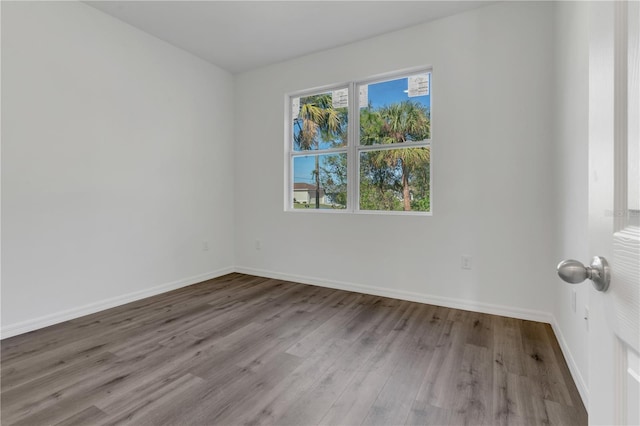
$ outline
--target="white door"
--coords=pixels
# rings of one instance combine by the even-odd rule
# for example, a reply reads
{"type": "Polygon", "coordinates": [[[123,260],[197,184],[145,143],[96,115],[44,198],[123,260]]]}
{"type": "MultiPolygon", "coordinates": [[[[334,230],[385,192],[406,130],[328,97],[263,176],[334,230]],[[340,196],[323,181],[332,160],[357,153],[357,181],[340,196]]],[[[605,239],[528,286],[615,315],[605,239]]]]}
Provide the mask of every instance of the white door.
{"type": "Polygon", "coordinates": [[[640,3],[636,1],[592,2],[590,8],[589,73],[589,227],[590,254],[607,258],[611,268],[611,283],[607,292],[600,292],[591,287],[589,298],[589,424],[640,424],[640,299],[640,176],[638,172],[640,165],[639,143],[640,95],[639,79],[640,65],[639,47],[640,3]]]}

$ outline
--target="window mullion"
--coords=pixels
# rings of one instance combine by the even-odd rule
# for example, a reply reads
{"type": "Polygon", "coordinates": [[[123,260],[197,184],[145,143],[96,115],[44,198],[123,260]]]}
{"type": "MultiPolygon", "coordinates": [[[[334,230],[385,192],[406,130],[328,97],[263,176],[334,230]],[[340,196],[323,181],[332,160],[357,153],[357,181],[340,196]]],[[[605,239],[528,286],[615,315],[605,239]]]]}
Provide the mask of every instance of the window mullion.
{"type": "Polygon", "coordinates": [[[430,147],[431,145],[431,140],[426,141],[397,143],[385,144],[361,145],[357,147],[358,153],[362,152],[371,151],[380,151],[387,150],[415,148],[430,147]]]}
{"type": "Polygon", "coordinates": [[[358,108],[359,102],[356,83],[349,83],[349,108],[348,115],[349,127],[348,138],[347,171],[348,211],[353,212],[358,211],[358,185],[359,187],[358,176],[357,145],[359,138],[359,117],[358,108]]]}
{"type": "Polygon", "coordinates": [[[339,154],[348,153],[348,148],[344,147],[345,148],[336,148],[317,150],[295,151],[291,151],[291,156],[294,157],[320,155],[339,154]]]}

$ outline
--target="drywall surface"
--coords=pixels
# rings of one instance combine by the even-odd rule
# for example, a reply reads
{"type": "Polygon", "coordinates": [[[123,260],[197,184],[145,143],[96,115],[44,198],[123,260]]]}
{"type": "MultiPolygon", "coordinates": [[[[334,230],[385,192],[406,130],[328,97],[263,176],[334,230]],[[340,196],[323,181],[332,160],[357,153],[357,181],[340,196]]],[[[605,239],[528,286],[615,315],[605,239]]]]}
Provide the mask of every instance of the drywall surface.
{"type": "Polygon", "coordinates": [[[495,5],[241,74],[236,79],[236,258],[237,270],[392,295],[409,295],[418,300],[458,301],[463,306],[501,307],[505,314],[542,319],[552,310],[551,284],[555,285],[553,157],[553,42],[554,4],[514,2],[495,5]],[[284,211],[284,114],[285,94],[309,88],[361,79],[369,76],[424,65],[433,66],[432,85],[432,196],[433,216],[411,216],[302,213],[284,211]],[[461,270],[461,255],[473,256],[472,270],[461,270]]]}
{"type": "Polygon", "coordinates": [[[2,337],[58,321],[222,273],[233,267],[233,109],[233,77],[228,73],[79,2],[2,2],[2,337]]]}
{"type": "MultiPolygon", "coordinates": [[[[588,2],[557,2],[555,24],[555,103],[556,107],[554,144],[556,213],[557,233],[556,262],[566,259],[577,259],[587,264],[590,258],[588,251],[588,168],[589,36],[588,2]]],[[[553,289],[554,311],[556,331],[574,378],[586,405],[588,396],[588,331],[583,310],[588,303],[589,281],[576,285],[570,285],[557,278],[553,289]],[[572,294],[575,290],[575,312],[572,305],[572,294]]]]}

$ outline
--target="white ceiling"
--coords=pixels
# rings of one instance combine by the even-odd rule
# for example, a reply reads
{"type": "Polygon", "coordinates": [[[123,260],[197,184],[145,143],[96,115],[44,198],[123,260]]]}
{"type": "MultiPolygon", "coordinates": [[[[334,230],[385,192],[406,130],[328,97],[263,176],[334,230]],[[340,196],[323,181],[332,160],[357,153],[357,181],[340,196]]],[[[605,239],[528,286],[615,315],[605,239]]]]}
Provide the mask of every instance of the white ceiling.
{"type": "Polygon", "coordinates": [[[206,60],[233,73],[237,73],[349,43],[486,5],[494,1],[86,1],[85,3],[206,60]]]}

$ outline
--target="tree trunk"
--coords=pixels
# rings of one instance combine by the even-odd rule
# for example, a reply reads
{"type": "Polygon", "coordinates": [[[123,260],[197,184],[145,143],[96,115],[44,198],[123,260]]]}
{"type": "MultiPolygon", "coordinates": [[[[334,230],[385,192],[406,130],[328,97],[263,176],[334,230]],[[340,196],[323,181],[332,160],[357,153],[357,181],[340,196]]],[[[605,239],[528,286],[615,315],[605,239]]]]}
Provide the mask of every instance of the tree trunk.
{"type": "Polygon", "coordinates": [[[410,199],[410,190],[408,176],[408,172],[403,163],[402,168],[402,175],[403,195],[404,211],[409,211],[411,210],[410,199]]]}

